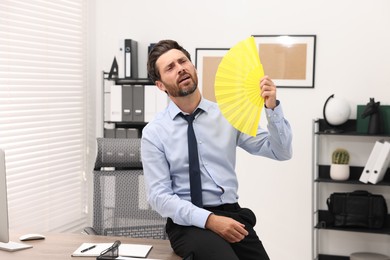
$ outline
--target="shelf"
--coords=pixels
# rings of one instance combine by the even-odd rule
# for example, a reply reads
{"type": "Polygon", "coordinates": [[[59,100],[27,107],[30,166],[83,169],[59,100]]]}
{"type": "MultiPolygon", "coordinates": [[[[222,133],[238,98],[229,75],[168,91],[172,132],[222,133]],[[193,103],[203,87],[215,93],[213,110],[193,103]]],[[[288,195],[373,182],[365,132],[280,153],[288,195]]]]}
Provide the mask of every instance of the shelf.
{"type": "Polygon", "coordinates": [[[319,131],[315,132],[315,134],[320,135],[342,135],[357,136],[361,136],[376,137],[374,136],[381,137],[390,137],[390,135],[388,134],[380,134],[374,135],[363,133],[358,133],[356,130],[357,120],[355,119],[351,119],[339,126],[333,128],[326,123],[324,119],[319,119],[317,120],[319,128],[319,131]],[[338,130],[335,132],[331,132],[332,129],[338,130]]]}
{"type": "Polygon", "coordinates": [[[390,186],[390,168],[388,168],[383,180],[380,182],[376,184],[372,184],[370,183],[366,184],[359,181],[359,179],[361,175],[364,168],[365,167],[354,166],[350,166],[350,177],[348,180],[344,181],[340,181],[332,180],[330,177],[330,166],[328,165],[318,165],[318,178],[314,181],[319,182],[334,183],[355,184],[364,185],[385,186],[390,186]]]}
{"type": "Polygon", "coordinates": [[[351,257],[343,256],[339,256],[329,255],[319,254],[318,256],[318,260],[349,260],[350,258],[351,257]]]}
{"type": "Polygon", "coordinates": [[[118,127],[129,128],[139,128],[137,127],[144,128],[142,127],[146,126],[147,122],[135,121],[127,121],[116,122],[108,121],[104,121],[104,123],[113,124],[114,124],[118,127]]]}
{"type": "Polygon", "coordinates": [[[326,210],[319,210],[318,213],[318,223],[315,227],[319,229],[334,230],[340,231],[355,232],[368,233],[381,234],[390,235],[390,215],[387,215],[386,222],[383,228],[379,229],[360,228],[338,227],[331,226],[331,222],[332,216],[330,212],[326,210]]]}
{"type": "Polygon", "coordinates": [[[103,72],[103,74],[104,80],[115,81],[115,84],[118,85],[156,85],[148,78],[108,78],[109,73],[105,72],[103,72]]]}
{"type": "Polygon", "coordinates": [[[120,78],[118,79],[114,79],[116,85],[155,85],[151,80],[147,78],[129,79],[124,78],[120,78]]]}

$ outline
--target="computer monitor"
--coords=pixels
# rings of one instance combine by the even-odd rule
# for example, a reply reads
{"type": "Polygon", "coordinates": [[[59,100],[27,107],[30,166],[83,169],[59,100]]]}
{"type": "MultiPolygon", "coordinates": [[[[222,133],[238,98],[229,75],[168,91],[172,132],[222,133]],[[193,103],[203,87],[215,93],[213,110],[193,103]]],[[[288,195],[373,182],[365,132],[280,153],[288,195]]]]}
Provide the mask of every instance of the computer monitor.
{"type": "Polygon", "coordinates": [[[29,248],[33,246],[26,244],[13,242],[9,241],[9,234],[8,211],[7,185],[6,176],[6,172],[5,155],[4,151],[0,148],[0,250],[13,251],[29,248]]]}

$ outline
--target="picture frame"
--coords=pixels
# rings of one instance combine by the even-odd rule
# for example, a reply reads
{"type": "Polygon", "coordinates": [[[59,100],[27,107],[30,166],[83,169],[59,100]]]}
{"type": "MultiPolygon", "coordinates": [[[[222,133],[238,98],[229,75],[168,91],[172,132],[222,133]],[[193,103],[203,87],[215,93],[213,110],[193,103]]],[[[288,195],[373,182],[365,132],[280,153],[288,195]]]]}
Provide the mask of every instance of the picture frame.
{"type": "Polygon", "coordinates": [[[195,53],[196,54],[195,59],[195,66],[197,70],[198,76],[198,86],[203,96],[208,100],[216,102],[214,90],[214,85],[215,77],[219,64],[226,53],[228,52],[229,48],[196,48],[195,53]]]}
{"type": "Polygon", "coordinates": [[[270,77],[278,88],[314,88],[315,78],[315,63],[316,41],[316,35],[251,35],[254,37],[259,53],[260,59],[264,69],[264,73],[270,77]]]}

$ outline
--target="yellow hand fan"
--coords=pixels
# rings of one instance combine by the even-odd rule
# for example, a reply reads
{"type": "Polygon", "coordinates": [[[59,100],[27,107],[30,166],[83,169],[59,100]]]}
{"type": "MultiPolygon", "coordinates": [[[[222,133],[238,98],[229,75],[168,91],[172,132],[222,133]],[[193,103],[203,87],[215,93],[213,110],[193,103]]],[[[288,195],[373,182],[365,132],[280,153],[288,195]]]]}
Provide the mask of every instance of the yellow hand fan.
{"type": "Polygon", "coordinates": [[[264,100],[260,94],[260,80],[264,75],[263,69],[256,46],[254,38],[251,36],[232,47],[220,62],[215,79],[215,94],[217,102],[224,117],[237,129],[242,132],[252,136],[256,135],[262,109],[264,105],[264,100]]]}

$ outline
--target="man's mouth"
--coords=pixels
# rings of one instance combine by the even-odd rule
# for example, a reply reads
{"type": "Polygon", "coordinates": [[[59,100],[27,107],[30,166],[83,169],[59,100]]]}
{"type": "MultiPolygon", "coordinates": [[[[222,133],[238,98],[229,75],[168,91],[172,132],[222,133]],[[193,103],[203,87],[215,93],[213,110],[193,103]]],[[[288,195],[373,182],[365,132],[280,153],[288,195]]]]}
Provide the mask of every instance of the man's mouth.
{"type": "Polygon", "coordinates": [[[180,78],[179,78],[178,82],[179,84],[185,81],[186,80],[190,79],[190,76],[188,75],[186,75],[184,76],[180,78]]]}

